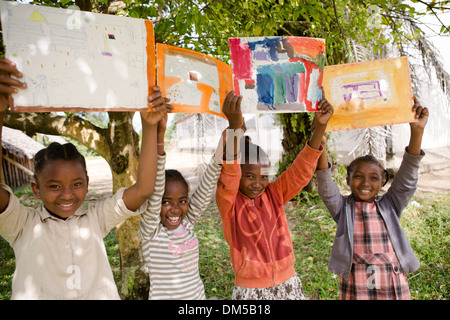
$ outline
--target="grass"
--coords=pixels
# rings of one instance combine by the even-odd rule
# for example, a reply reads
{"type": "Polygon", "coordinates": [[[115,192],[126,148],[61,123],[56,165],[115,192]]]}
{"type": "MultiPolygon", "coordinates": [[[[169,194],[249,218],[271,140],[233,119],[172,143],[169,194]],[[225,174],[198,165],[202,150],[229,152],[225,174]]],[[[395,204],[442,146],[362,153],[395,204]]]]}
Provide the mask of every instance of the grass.
{"type": "MultiPolygon", "coordinates": [[[[450,242],[450,194],[429,194],[416,195],[404,211],[401,223],[413,249],[421,264],[420,269],[408,277],[413,300],[448,300],[450,296],[449,289],[450,285],[450,252],[447,247],[450,242]]],[[[339,298],[339,278],[327,269],[336,226],[324,205],[319,201],[307,201],[300,203],[291,202],[286,205],[286,212],[290,227],[296,258],[295,268],[302,281],[304,294],[311,300],[334,300],[339,298]]],[[[200,273],[204,283],[207,298],[215,298],[223,300],[231,299],[234,282],[234,275],[231,265],[228,246],[223,237],[221,220],[215,204],[211,204],[196,226],[196,231],[200,244],[200,273]]],[[[10,295],[12,275],[14,271],[14,252],[6,242],[0,237],[0,299],[9,299],[10,295]]],[[[114,229],[105,239],[108,256],[116,282],[120,277],[119,247],[114,229]]],[[[25,195],[23,201],[29,201],[25,195]]]]}

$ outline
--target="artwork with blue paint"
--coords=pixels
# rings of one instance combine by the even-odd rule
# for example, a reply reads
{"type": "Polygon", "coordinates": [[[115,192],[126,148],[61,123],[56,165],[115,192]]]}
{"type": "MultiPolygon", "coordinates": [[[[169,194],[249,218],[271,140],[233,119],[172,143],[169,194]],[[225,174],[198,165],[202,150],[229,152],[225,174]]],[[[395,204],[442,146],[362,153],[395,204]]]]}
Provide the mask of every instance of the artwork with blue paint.
{"type": "Polygon", "coordinates": [[[246,38],[233,38],[229,40],[233,74],[233,81],[235,93],[243,96],[242,109],[244,113],[277,112],[300,112],[317,110],[317,105],[322,97],[321,85],[325,60],[325,40],[321,39],[301,37],[248,37],[246,38]]]}

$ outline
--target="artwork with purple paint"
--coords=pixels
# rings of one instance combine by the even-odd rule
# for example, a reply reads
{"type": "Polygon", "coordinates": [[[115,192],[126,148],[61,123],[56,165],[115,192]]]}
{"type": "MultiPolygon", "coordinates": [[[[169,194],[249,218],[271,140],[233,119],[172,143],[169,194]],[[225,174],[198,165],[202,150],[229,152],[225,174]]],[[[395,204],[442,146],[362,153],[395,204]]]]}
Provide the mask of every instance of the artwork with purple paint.
{"type": "Polygon", "coordinates": [[[323,70],[325,62],[325,40],[321,39],[301,37],[249,37],[245,38],[229,38],[230,51],[233,74],[233,81],[235,93],[243,96],[242,108],[243,113],[284,112],[293,112],[316,111],[318,102],[323,98],[321,90],[322,84],[323,70]]]}
{"type": "Polygon", "coordinates": [[[414,115],[411,110],[412,104],[412,92],[409,66],[407,56],[398,58],[386,59],[338,65],[324,67],[323,86],[326,98],[334,108],[334,113],[327,125],[327,131],[332,131],[354,129],[410,122],[414,121],[414,115]]]}

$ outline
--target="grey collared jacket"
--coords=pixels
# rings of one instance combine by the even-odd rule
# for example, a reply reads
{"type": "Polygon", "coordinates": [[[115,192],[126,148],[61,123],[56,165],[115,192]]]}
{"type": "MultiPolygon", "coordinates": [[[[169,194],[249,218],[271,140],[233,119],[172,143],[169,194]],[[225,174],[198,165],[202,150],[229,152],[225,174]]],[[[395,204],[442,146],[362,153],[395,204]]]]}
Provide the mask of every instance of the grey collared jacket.
{"type": "MultiPolygon", "coordinates": [[[[403,209],[407,206],[417,187],[418,175],[420,161],[425,154],[422,150],[420,156],[414,156],[409,154],[405,151],[401,165],[389,189],[384,195],[378,195],[375,199],[376,205],[385,223],[388,234],[401,267],[404,274],[413,273],[421,266],[415,255],[400,225],[400,220],[403,209]]],[[[332,248],[329,266],[329,270],[347,279],[351,269],[353,257],[353,239],[355,198],[351,195],[345,196],[341,194],[338,188],[332,179],[331,173],[331,169],[316,170],[318,185],[318,192],[323,201],[337,225],[337,229],[334,243],[332,248]]]]}

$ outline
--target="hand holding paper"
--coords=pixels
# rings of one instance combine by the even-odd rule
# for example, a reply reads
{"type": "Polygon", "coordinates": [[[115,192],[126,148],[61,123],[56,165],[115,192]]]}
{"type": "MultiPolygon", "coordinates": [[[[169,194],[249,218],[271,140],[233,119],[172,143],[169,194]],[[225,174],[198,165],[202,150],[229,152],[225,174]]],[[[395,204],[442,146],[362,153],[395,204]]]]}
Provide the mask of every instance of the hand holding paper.
{"type": "Polygon", "coordinates": [[[309,142],[310,147],[317,149],[320,149],[320,147],[324,142],[323,140],[328,123],[334,112],[334,110],[330,103],[325,99],[324,91],[322,92],[323,99],[319,102],[318,106],[318,110],[315,115],[312,128],[313,134],[309,142]]]}
{"type": "Polygon", "coordinates": [[[0,112],[4,112],[11,103],[11,94],[19,92],[17,88],[23,89],[27,88],[26,82],[24,83],[11,77],[12,75],[18,78],[22,78],[23,74],[17,69],[16,64],[9,60],[1,57],[0,62],[0,112]]]}
{"type": "Polygon", "coordinates": [[[151,111],[147,112],[141,112],[141,116],[143,123],[150,125],[157,125],[162,118],[166,116],[166,113],[171,113],[173,109],[173,106],[166,103],[170,100],[164,97],[163,97],[159,87],[153,87],[153,93],[149,95],[148,99],[149,101],[148,105],[151,111]]]}

